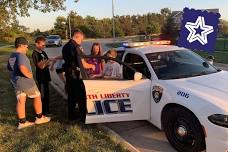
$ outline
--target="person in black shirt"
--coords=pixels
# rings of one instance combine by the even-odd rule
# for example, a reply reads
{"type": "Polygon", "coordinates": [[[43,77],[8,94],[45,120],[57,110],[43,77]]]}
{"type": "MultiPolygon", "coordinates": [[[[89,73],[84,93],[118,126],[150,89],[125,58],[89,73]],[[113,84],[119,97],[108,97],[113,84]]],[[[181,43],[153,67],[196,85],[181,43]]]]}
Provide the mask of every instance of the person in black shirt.
{"type": "Polygon", "coordinates": [[[65,71],[66,81],[66,90],[68,94],[68,119],[71,120],[76,120],[77,116],[75,110],[76,103],[78,103],[80,120],[84,123],[85,122],[87,109],[86,102],[86,92],[82,77],[83,74],[80,68],[83,66],[86,69],[90,69],[95,70],[95,66],[93,64],[89,64],[82,58],[81,57],[84,53],[83,54],[83,49],[81,46],[82,43],[84,38],[84,34],[79,30],[78,29],[74,31],[73,30],[73,35],[71,39],[70,39],[68,43],[66,43],[62,50],[62,55],[65,62],[63,66],[65,71]]]}
{"type": "Polygon", "coordinates": [[[45,45],[46,45],[46,41],[44,37],[37,37],[35,41],[36,48],[35,49],[32,54],[32,58],[35,66],[36,68],[36,78],[38,85],[38,87],[41,93],[42,101],[43,114],[45,115],[50,114],[49,105],[49,82],[51,81],[50,74],[48,66],[50,61],[47,55],[44,51],[45,45]]]}

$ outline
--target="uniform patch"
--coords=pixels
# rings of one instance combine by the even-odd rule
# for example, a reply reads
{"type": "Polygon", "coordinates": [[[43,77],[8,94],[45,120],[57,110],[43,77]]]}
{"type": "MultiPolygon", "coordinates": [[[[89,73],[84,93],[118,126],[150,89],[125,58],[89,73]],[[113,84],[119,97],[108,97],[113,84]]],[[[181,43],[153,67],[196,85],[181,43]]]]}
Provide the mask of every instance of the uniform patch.
{"type": "Polygon", "coordinates": [[[152,93],[153,98],[156,103],[160,102],[160,101],[162,97],[163,92],[163,88],[159,86],[153,86],[152,93]]]}

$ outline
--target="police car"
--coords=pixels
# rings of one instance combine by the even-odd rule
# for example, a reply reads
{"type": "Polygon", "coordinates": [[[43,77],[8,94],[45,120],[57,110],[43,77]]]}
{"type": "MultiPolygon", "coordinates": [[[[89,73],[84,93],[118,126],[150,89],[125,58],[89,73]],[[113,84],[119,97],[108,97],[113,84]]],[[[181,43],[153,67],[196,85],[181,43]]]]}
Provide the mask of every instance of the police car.
{"type": "Polygon", "coordinates": [[[85,76],[84,82],[86,87],[87,95],[87,107],[88,113],[86,119],[86,124],[95,123],[138,120],[146,120],[165,132],[168,140],[175,149],[181,152],[196,152],[205,150],[208,152],[228,152],[228,72],[220,70],[215,67],[192,51],[184,48],[168,45],[168,41],[160,41],[158,42],[134,43],[126,43],[122,51],[121,60],[109,58],[109,60],[114,60],[120,64],[122,68],[122,79],[89,78],[85,76]]]}

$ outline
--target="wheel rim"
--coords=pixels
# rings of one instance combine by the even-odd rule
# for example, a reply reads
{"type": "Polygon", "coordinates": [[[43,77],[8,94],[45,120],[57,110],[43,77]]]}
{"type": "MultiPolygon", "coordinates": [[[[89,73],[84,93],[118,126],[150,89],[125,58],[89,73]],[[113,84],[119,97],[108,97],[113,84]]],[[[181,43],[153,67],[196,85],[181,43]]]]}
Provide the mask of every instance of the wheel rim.
{"type": "Polygon", "coordinates": [[[193,129],[188,121],[184,118],[178,118],[175,122],[173,127],[174,137],[175,142],[182,147],[193,147],[196,139],[197,138],[194,133],[193,130],[193,129]]]}

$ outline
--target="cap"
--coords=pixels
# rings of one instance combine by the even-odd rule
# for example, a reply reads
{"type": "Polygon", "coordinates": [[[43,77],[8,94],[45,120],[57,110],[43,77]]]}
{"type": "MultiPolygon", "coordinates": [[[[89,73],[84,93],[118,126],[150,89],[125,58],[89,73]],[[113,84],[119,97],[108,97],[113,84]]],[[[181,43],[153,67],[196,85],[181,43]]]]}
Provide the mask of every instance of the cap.
{"type": "Polygon", "coordinates": [[[22,44],[23,45],[29,45],[28,40],[27,42],[26,38],[22,37],[18,37],[17,39],[16,37],[15,43],[15,47],[17,47],[17,46],[22,44]]]}

